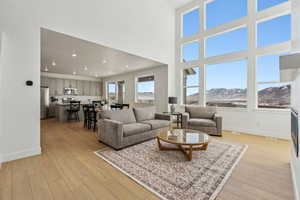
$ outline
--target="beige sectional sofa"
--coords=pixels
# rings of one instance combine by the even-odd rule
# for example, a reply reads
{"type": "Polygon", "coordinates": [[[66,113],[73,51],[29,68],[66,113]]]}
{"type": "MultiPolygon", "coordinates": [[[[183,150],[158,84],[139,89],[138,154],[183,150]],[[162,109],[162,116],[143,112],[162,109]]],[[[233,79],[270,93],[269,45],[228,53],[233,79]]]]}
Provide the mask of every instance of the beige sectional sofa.
{"type": "Polygon", "coordinates": [[[154,138],[157,132],[163,129],[166,129],[170,127],[170,117],[165,115],[155,113],[155,107],[148,107],[144,108],[133,108],[121,110],[104,110],[99,112],[98,117],[98,127],[97,136],[100,142],[107,144],[115,149],[119,149],[148,140],[154,138]]]}

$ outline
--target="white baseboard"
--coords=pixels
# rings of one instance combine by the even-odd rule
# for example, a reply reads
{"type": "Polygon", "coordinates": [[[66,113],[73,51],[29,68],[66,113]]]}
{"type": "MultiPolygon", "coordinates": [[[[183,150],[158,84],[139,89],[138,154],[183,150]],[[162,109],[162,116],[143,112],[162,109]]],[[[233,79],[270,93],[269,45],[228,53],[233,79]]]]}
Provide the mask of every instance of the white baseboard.
{"type": "Polygon", "coordinates": [[[39,147],[36,148],[28,149],[21,151],[11,153],[2,155],[2,161],[5,162],[6,162],[19,159],[41,154],[41,148],[39,147]]]}
{"type": "Polygon", "coordinates": [[[293,188],[294,192],[295,200],[299,200],[299,193],[296,180],[296,177],[293,164],[292,162],[294,161],[291,159],[290,164],[292,179],[293,184],[293,188]]]}
{"type": "Polygon", "coordinates": [[[0,169],[1,171],[3,161],[2,156],[2,154],[0,154],[0,169]]]}
{"type": "Polygon", "coordinates": [[[257,130],[253,129],[244,128],[230,127],[223,127],[223,130],[226,130],[236,132],[245,133],[253,135],[268,137],[272,137],[280,139],[289,140],[290,140],[290,136],[289,135],[287,136],[282,136],[281,134],[275,135],[274,136],[274,132],[263,131],[261,130],[255,129],[257,130]]]}

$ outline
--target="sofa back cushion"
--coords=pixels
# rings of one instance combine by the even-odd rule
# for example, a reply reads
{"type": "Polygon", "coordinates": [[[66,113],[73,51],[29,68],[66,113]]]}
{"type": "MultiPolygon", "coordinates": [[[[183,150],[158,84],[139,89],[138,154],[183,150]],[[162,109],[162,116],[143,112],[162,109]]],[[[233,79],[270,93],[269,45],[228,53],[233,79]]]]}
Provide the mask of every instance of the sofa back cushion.
{"type": "Polygon", "coordinates": [[[128,109],[118,110],[106,110],[100,111],[99,116],[100,118],[105,119],[109,119],[122,122],[122,123],[126,124],[131,123],[135,123],[136,121],[135,115],[134,114],[132,108],[128,109]]]}
{"type": "Polygon", "coordinates": [[[189,113],[191,119],[192,118],[197,118],[208,119],[212,119],[214,116],[216,112],[214,108],[205,107],[197,106],[186,106],[185,108],[185,112],[189,113]]]}
{"type": "Polygon", "coordinates": [[[134,108],[134,113],[137,121],[153,120],[155,117],[155,110],[156,110],[154,106],[150,107],[138,108],[134,108]]]}

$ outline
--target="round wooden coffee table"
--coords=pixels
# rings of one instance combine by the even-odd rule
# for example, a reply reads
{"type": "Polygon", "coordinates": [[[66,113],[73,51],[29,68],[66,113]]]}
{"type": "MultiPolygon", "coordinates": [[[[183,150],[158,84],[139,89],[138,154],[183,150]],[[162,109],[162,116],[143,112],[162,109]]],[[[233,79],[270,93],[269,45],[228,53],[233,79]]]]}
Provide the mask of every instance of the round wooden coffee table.
{"type": "Polygon", "coordinates": [[[157,135],[157,139],[158,145],[160,150],[165,151],[169,150],[180,151],[184,153],[189,161],[193,160],[192,159],[192,153],[193,151],[197,151],[206,150],[209,142],[209,136],[206,134],[199,131],[194,130],[182,129],[173,129],[169,130],[164,130],[160,131],[157,135]],[[173,146],[166,146],[162,145],[161,141],[166,142],[164,143],[174,144],[174,148],[173,146]]]}

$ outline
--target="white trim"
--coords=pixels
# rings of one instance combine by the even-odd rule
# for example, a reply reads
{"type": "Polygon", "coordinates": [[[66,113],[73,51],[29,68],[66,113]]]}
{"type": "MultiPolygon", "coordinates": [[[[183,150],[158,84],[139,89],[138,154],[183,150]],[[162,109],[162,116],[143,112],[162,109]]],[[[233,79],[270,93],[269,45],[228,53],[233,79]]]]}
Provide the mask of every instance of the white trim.
{"type": "MultiPolygon", "coordinates": [[[[228,171],[223,179],[214,192],[210,197],[209,200],[214,200],[219,194],[222,190],[228,180],[232,174],[233,170],[234,170],[241,159],[248,148],[248,145],[245,145],[245,147],[235,162],[232,166],[230,170],[228,171]]],[[[104,160],[130,178],[136,182],[141,185],[148,190],[156,195],[163,200],[168,200],[156,191],[154,190],[150,187],[145,184],[141,181],[135,178],[131,175],[116,165],[112,162],[107,159],[103,156],[97,153],[99,150],[94,152],[97,156],[104,160]]]]}
{"type": "Polygon", "coordinates": [[[87,76],[75,75],[63,74],[47,72],[41,72],[41,76],[43,77],[56,78],[66,79],[75,80],[85,80],[92,81],[101,82],[101,79],[100,78],[96,78],[87,76]]]}
{"type": "Polygon", "coordinates": [[[296,176],[294,167],[293,162],[293,155],[290,162],[290,165],[291,173],[292,177],[293,187],[295,200],[299,200],[299,192],[297,186],[296,176]]]}
{"type": "Polygon", "coordinates": [[[39,155],[41,154],[41,147],[37,147],[35,148],[22,150],[22,151],[15,152],[2,155],[3,162],[6,162],[19,159],[32,156],[39,155]]]}
{"type": "Polygon", "coordinates": [[[274,136],[274,131],[267,131],[257,128],[259,129],[253,129],[237,127],[226,127],[222,129],[224,130],[222,131],[226,131],[237,132],[252,135],[267,137],[271,137],[273,138],[286,140],[290,140],[289,136],[282,136],[282,134],[278,136],[279,135],[274,136]]]}
{"type": "Polygon", "coordinates": [[[156,88],[156,83],[155,74],[153,73],[144,73],[146,74],[137,75],[134,77],[135,85],[134,83],[135,88],[134,90],[135,92],[134,97],[135,95],[134,100],[134,102],[138,104],[141,102],[138,102],[137,96],[138,92],[137,89],[138,91],[137,83],[138,85],[138,78],[146,77],[151,76],[155,77],[154,78],[154,97],[153,104],[148,104],[150,105],[154,105],[156,100],[155,96],[156,96],[155,90],[156,88]]]}

